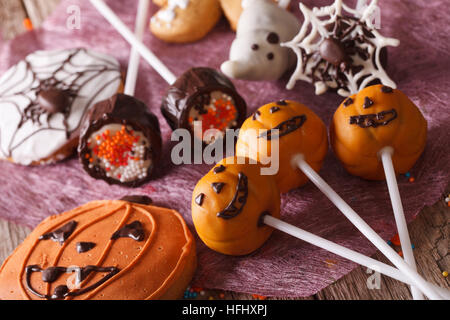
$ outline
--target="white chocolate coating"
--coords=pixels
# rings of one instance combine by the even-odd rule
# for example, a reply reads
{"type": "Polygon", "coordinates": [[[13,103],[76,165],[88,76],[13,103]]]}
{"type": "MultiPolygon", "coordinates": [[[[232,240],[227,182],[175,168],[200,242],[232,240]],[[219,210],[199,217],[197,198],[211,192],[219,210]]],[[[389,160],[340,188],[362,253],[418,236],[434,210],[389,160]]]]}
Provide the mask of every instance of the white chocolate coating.
{"type": "Polygon", "coordinates": [[[224,62],[221,66],[222,72],[229,77],[234,78],[248,80],[278,80],[289,68],[295,64],[295,55],[287,48],[280,46],[280,43],[290,40],[299,31],[300,25],[297,19],[293,14],[278,6],[271,0],[247,0],[242,2],[243,10],[237,26],[236,38],[232,43],[229,56],[229,60],[224,62]],[[278,37],[279,41],[270,43],[268,37],[270,33],[275,33],[278,37]]]}
{"type": "Polygon", "coordinates": [[[121,83],[121,77],[119,63],[112,57],[85,49],[68,49],[70,50],[37,51],[29,55],[22,61],[10,68],[0,79],[0,159],[7,159],[20,164],[27,165],[50,157],[65,146],[69,140],[68,136],[77,131],[86,110],[97,102],[108,98],[117,92],[121,83]],[[47,79],[54,79],[56,88],[63,89],[70,89],[75,94],[68,107],[66,115],[55,113],[51,117],[46,113],[41,111],[37,102],[39,87],[47,79]],[[24,118],[25,109],[31,105],[34,106],[39,115],[36,119],[24,118]]]}
{"type": "Polygon", "coordinates": [[[314,84],[316,95],[324,93],[330,88],[337,89],[338,94],[345,97],[358,92],[374,80],[378,80],[385,85],[396,88],[396,84],[389,78],[382,65],[380,59],[381,49],[387,46],[398,46],[400,42],[396,39],[383,37],[376,29],[372,22],[372,17],[375,12],[380,9],[377,5],[378,0],[373,0],[366,6],[359,10],[350,8],[340,0],[336,0],[332,5],[311,10],[300,2],[300,9],[304,16],[304,22],[298,34],[291,41],[281,44],[290,48],[297,54],[297,66],[286,87],[291,90],[298,79],[314,84]],[[355,75],[351,69],[343,72],[345,76],[345,86],[338,84],[335,78],[325,80],[321,80],[321,73],[329,69],[329,65],[324,61],[319,53],[322,42],[326,39],[334,37],[332,28],[327,28],[327,25],[334,25],[338,19],[343,18],[343,10],[351,15],[353,20],[344,18],[346,22],[354,24],[353,29],[344,36],[341,41],[360,38],[364,38],[366,34],[364,29],[369,30],[375,36],[368,42],[355,41],[357,49],[368,53],[368,59],[363,59],[357,52],[351,56],[352,66],[362,68],[355,75]]]}

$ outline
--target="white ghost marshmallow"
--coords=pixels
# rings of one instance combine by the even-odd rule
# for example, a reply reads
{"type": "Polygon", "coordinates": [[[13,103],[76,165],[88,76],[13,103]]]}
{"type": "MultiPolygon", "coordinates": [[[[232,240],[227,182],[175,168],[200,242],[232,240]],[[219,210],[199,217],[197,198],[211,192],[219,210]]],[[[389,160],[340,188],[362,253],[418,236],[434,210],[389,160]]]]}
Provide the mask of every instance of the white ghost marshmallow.
{"type": "Polygon", "coordinates": [[[229,60],[224,62],[221,66],[222,72],[229,77],[238,79],[251,80],[278,80],[296,61],[296,57],[292,50],[288,48],[280,46],[280,43],[288,41],[296,35],[300,27],[298,19],[291,13],[282,8],[286,6],[286,1],[281,1],[281,7],[276,4],[271,0],[242,0],[243,11],[240,17],[237,27],[236,38],[233,42],[230,49],[229,60]]]}

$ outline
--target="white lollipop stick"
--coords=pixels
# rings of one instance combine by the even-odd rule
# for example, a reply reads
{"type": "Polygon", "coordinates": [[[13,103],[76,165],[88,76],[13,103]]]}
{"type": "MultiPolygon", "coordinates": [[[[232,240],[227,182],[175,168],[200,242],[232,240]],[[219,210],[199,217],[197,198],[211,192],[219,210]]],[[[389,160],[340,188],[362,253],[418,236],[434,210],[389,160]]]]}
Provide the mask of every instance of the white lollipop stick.
{"type": "MultiPolygon", "coordinates": [[[[124,90],[124,93],[131,96],[134,96],[138,72],[140,61],[140,56],[135,46],[133,46],[131,50],[128,66],[127,73],[124,90]]],[[[150,0],[139,0],[136,17],[135,34],[138,39],[142,41],[146,26],[146,21],[148,17],[149,6],[150,0]]]]}
{"type": "Polygon", "coordinates": [[[136,37],[130,30],[117,16],[103,1],[99,0],[90,0],[92,4],[104,17],[123,37],[126,40],[130,43],[153,68],[153,69],[161,75],[164,80],[171,84],[175,82],[176,78],[174,74],[136,37]]]}
{"type": "Polygon", "coordinates": [[[352,223],[357,229],[361,232],[402,272],[425,294],[431,299],[441,299],[432,286],[412,268],[380,237],[355,211],[309,166],[309,165],[304,159],[303,155],[299,154],[293,158],[293,161],[302,171],[334,204],[352,223]]]}
{"type": "MultiPolygon", "coordinates": [[[[390,147],[386,147],[379,151],[384,169],[389,192],[392,205],[397,228],[401,244],[404,260],[409,264],[412,269],[416,270],[416,265],[413,253],[412,248],[402,204],[392,160],[393,149],[390,147]]],[[[420,291],[415,286],[411,286],[411,291],[412,295],[415,300],[423,300],[424,298],[420,291]]]]}
{"type": "MultiPolygon", "coordinates": [[[[347,248],[325,239],[273,217],[267,214],[263,219],[264,223],[280,231],[288,234],[294,237],[326,250],[354,262],[397,280],[407,284],[413,284],[413,282],[401,272],[397,269],[384,263],[347,248]]],[[[430,283],[429,284],[445,299],[450,299],[450,291],[430,283]]]]}

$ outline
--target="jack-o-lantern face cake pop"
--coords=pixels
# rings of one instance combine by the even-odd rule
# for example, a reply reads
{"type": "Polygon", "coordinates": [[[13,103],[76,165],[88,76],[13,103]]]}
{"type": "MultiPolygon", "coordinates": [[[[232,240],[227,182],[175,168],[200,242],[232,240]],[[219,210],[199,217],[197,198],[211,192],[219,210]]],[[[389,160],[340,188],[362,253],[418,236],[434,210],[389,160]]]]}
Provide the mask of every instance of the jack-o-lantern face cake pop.
{"type": "Polygon", "coordinates": [[[261,217],[267,214],[278,218],[280,214],[280,195],[273,177],[268,175],[261,175],[262,166],[258,164],[251,164],[248,158],[229,157],[222,160],[197,183],[192,196],[192,215],[194,224],[199,236],[208,247],[220,253],[231,255],[245,255],[259,248],[269,237],[274,229],[263,224],[261,217]]]}
{"type": "Polygon", "coordinates": [[[335,154],[349,173],[369,180],[381,180],[385,179],[384,169],[378,153],[385,147],[394,148],[392,157],[394,168],[397,173],[406,173],[415,163],[425,148],[427,132],[427,123],[420,111],[408,97],[400,91],[383,85],[375,85],[365,88],[356,94],[349,97],[339,106],[334,115],[330,127],[330,136],[331,144],[335,154]]]}
{"type": "Polygon", "coordinates": [[[131,300],[156,299],[173,299],[181,297],[192,277],[196,266],[195,242],[182,217],[176,211],[149,205],[151,200],[144,196],[123,197],[124,200],[93,201],[73,210],[44,219],[3,264],[0,269],[0,299],[41,299],[54,300],[58,299],[131,300]]]}
{"type": "Polygon", "coordinates": [[[303,185],[309,180],[292,161],[293,157],[298,154],[302,154],[307,162],[315,171],[319,171],[328,149],[328,142],[326,126],[316,114],[304,105],[294,101],[283,100],[264,105],[243,123],[236,146],[236,155],[241,156],[247,156],[266,165],[270,161],[274,161],[278,158],[271,152],[278,152],[279,157],[279,168],[275,178],[281,192],[285,192],[303,185]],[[278,143],[278,148],[273,148],[272,143],[278,143]],[[278,133],[271,131],[271,129],[277,129],[278,133]]]}
{"type": "Polygon", "coordinates": [[[0,78],[0,158],[24,165],[38,165],[52,163],[62,160],[73,154],[77,146],[80,126],[83,116],[92,105],[99,101],[111,96],[121,90],[121,76],[119,63],[112,57],[86,49],[72,49],[49,51],[37,51],[31,54],[11,68],[0,78]]]}

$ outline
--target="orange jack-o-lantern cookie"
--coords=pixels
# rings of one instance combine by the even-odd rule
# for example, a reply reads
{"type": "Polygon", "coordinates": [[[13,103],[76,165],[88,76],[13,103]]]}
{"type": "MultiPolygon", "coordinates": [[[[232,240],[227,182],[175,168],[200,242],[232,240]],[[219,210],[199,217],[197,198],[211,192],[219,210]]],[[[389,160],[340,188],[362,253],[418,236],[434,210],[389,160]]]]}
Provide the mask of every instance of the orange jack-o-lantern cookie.
{"type": "Polygon", "coordinates": [[[380,150],[386,147],[391,147],[393,151],[392,157],[394,168],[397,173],[406,173],[414,164],[425,148],[427,132],[427,123],[420,111],[408,97],[400,91],[383,85],[375,85],[366,88],[344,100],[335,113],[330,128],[330,138],[332,147],[337,157],[349,173],[369,180],[381,180],[385,179],[384,171],[379,154],[380,150]]]}
{"type": "Polygon", "coordinates": [[[150,199],[142,196],[135,196],[113,201],[93,201],[73,210],[44,219],[3,264],[0,269],[0,300],[11,299],[45,299],[49,300],[64,299],[102,299],[113,300],[174,299],[180,297],[192,278],[196,265],[196,257],[194,240],[183,219],[176,211],[149,205],[150,199]]]}
{"type": "Polygon", "coordinates": [[[249,118],[242,125],[236,147],[236,155],[245,156],[255,159],[265,165],[269,164],[274,167],[274,161],[279,160],[279,168],[275,178],[281,192],[285,192],[303,185],[309,180],[291,160],[298,154],[302,154],[307,162],[315,171],[319,171],[328,149],[327,129],[321,119],[312,111],[304,105],[294,101],[283,100],[267,104],[260,108],[249,118]]]}
{"type": "Polygon", "coordinates": [[[280,214],[280,195],[273,177],[261,174],[262,165],[256,163],[252,164],[248,158],[229,157],[222,160],[198,182],[193,192],[192,201],[192,215],[194,224],[199,236],[208,247],[220,253],[231,255],[245,255],[259,248],[269,237],[274,230],[270,227],[262,224],[262,217],[267,214],[278,218],[280,214]]]}

